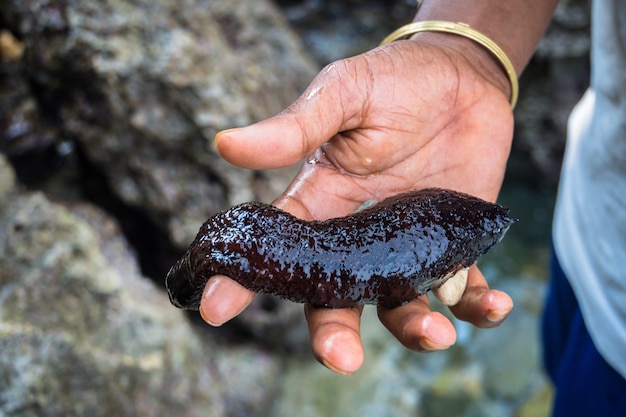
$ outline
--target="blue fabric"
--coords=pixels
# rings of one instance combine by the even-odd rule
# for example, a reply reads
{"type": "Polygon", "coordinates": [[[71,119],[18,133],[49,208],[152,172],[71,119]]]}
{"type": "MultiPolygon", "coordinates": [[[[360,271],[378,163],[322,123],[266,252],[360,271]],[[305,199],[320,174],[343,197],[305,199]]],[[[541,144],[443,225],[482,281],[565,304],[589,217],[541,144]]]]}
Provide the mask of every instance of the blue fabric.
{"type": "Polygon", "coordinates": [[[553,411],[553,417],[599,416],[606,417],[626,417],[626,380],[609,365],[598,352],[587,331],[578,303],[565,275],[553,252],[551,270],[551,279],[546,301],[542,324],[542,334],[544,347],[543,356],[545,368],[555,386],[555,395],[553,411]]]}

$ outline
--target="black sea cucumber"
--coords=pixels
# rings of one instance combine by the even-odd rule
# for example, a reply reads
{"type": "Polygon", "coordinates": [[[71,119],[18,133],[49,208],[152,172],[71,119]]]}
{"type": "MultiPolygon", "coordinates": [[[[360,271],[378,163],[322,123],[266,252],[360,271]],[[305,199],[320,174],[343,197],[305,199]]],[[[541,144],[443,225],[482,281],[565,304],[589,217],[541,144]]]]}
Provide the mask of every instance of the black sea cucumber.
{"type": "Polygon", "coordinates": [[[439,189],[425,189],[390,197],[377,204],[347,216],[323,221],[303,221],[273,206],[257,203],[246,203],[233,207],[210,218],[202,225],[196,238],[182,258],[172,267],[167,276],[166,283],[171,302],[179,308],[198,310],[203,289],[208,279],[215,274],[227,275],[249,289],[282,297],[293,301],[334,308],[353,306],[357,304],[379,304],[389,307],[398,306],[428,291],[435,282],[439,284],[460,269],[468,267],[502,238],[514,220],[508,216],[508,209],[459,192],[439,189]]]}

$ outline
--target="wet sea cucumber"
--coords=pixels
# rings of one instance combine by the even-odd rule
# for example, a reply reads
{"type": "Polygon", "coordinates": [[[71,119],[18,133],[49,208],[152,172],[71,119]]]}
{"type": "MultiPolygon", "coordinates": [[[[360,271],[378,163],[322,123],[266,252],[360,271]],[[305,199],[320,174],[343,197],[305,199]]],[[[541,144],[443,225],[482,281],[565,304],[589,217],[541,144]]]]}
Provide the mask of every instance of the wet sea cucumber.
{"type": "Polygon", "coordinates": [[[378,304],[390,307],[398,306],[442,283],[456,272],[471,265],[501,239],[514,221],[506,208],[463,193],[440,189],[426,189],[397,195],[348,216],[321,221],[303,221],[273,206],[259,203],[244,203],[217,214],[205,222],[187,251],[167,274],[166,283],[171,302],[179,308],[198,310],[203,289],[208,279],[215,274],[227,275],[248,289],[318,306],[337,308],[365,304],[378,304]]]}

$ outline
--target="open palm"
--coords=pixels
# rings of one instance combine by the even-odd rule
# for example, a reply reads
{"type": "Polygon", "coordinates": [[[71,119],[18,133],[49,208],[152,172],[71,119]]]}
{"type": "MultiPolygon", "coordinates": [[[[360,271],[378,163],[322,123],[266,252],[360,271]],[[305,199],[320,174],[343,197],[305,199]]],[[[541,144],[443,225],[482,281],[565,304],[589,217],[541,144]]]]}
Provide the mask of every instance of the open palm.
{"type": "MultiPolygon", "coordinates": [[[[335,62],[324,68],[300,98],[281,114],[245,128],[230,130],[218,135],[216,147],[225,159],[238,166],[256,169],[274,168],[289,165],[306,158],[302,169],[285,192],[274,204],[304,219],[323,219],[346,215],[368,200],[378,200],[404,191],[434,186],[462,191],[489,200],[495,200],[501,185],[510,148],[513,122],[512,114],[505,95],[480,67],[471,64],[457,48],[444,45],[450,38],[440,37],[441,42],[400,41],[355,57],[335,62]]],[[[350,373],[359,368],[364,358],[359,333],[361,308],[345,309],[317,309],[307,305],[305,311],[309,326],[313,351],[320,361],[337,372],[350,373]]],[[[379,319],[401,343],[415,351],[447,348],[456,341],[455,327],[442,315],[431,311],[427,295],[394,309],[378,308],[379,319]]],[[[480,271],[475,266],[470,269],[468,285],[461,302],[451,309],[457,317],[481,327],[497,326],[507,316],[513,302],[505,293],[489,289],[480,271]]],[[[207,322],[218,325],[232,318],[248,305],[255,295],[224,276],[215,276],[206,285],[200,311],[207,322]]]]}

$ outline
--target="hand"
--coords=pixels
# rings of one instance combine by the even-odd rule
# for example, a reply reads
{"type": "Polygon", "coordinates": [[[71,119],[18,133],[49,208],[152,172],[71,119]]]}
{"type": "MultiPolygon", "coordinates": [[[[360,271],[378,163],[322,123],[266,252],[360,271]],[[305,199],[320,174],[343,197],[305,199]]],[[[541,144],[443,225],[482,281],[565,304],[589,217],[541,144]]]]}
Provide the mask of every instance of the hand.
{"type": "MultiPolygon", "coordinates": [[[[416,40],[396,42],[350,59],[338,61],[325,67],[298,100],[279,115],[247,127],[221,132],[216,139],[217,149],[226,160],[238,166],[255,169],[266,169],[286,166],[307,158],[300,172],[282,196],[275,201],[276,205],[303,219],[323,219],[345,215],[355,210],[366,200],[379,200],[404,191],[434,186],[462,191],[494,201],[501,185],[511,144],[513,119],[506,95],[484,65],[467,58],[482,53],[449,35],[432,35],[416,40]]],[[[352,373],[361,366],[364,356],[359,331],[361,309],[320,309],[307,305],[305,309],[314,355],[328,368],[341,373],[352,373]]],[[[455,343],[456,333],[453,324],[441,314],[430,310],[429,300],[426,295],[395,309],[378,308],[379,319],[402,344],[416,351],[444,349],[455,343]]],[[[480,327],[494,327],[502,322],[513,307],[511,297],[499,291],[491,290],[477,267],[470,268],[467,288],[459,304],[451,308],[456,317],[480,327]]],[[[200,309],[201,315],[210,324],[221,325],[242,311],[254,297],[253,293],[226,277],[216,275],[207,282],[200,309]]]]}

